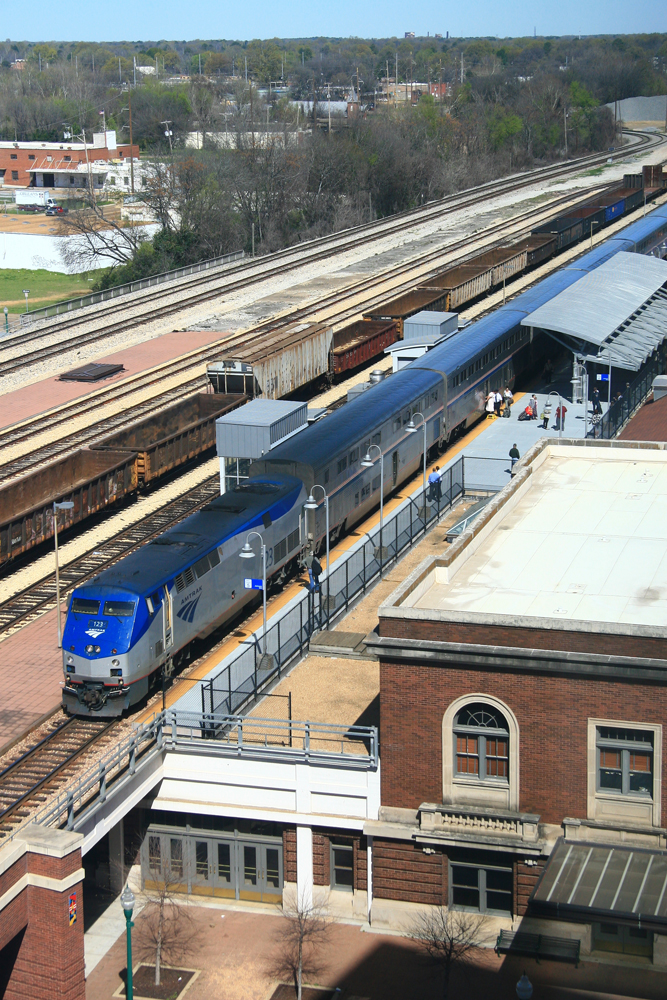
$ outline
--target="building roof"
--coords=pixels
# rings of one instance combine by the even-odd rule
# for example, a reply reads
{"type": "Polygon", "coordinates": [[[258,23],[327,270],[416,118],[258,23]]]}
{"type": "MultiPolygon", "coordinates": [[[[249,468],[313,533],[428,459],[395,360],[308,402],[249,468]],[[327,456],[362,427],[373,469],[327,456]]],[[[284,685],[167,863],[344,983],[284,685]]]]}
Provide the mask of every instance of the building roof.
{"type": "Polygon", "coordinates": [[[571,918],[605,919],[625,924],[664,930],[667,923],[667,856],[665,852],[618,846],[560,841],[551,855],[544,873],[531,898],[531,909],[537,914],[565,919],[571,918]]]}
{"type": "Polygon", "coordinates": [[[628,423],[619,436],[619,440],[667,442],[667,395],[657,400],[649,398],[628,423]]]}
{"type": "Polygon", "coordinates": [[[487,509],[440,558],[422,569],[419,580],[409,578],[384,607],[393,617],[410,608],[410,614],[441,620],[518,627],[665,637],[667,616],[667,452],[657,448],[641,450],[615,443],[613,448],[578,442],[552,443],[538,443],[531,459],[487,509]]]}
{"type": "Polygon", "coordinates": [[[667,293],[662,289],[667,281],[667,262],[651,256],[621,251],[528,314],[521,322],[522,326],[538,328],[562,335],[573,349],[580,353],[588,360],[614,364],[625,369],[638,370],[646,359],[663,340],[667,332],[667,293]]]}

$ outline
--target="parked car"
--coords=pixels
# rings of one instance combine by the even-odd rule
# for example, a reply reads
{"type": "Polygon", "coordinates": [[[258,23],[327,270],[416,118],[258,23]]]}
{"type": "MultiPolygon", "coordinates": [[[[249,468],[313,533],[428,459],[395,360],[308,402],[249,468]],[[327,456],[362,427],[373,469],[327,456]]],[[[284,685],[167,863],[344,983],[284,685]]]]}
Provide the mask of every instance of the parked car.
{"type": "Polygon", "coordinates": [[[68,209],[60,205],[52,205],[47,208],[46,213],[47,216],[54,216],[59,215],[68,214],[68,209]]]}

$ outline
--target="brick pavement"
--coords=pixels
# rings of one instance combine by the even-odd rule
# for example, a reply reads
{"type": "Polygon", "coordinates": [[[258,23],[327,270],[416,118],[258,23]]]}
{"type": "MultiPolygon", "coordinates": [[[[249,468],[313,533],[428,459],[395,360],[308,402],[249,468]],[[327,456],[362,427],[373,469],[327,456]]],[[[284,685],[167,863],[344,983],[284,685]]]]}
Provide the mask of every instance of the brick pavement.
{"type": "Polygon", "coordinates": [[[95,363],[122,363],[127,370],[101,382],[92,384],[60,381],[55,376],[0,395],[0,427],[6,427],[91,393],[112,383],[121,382],[130,375],[139,373],[203,346],[225,338],[230,333],[209,331],[172,332],[120,350],[112,354],[95,359],[95,363]]]}
{"type": "Polygon", "coordinates": [[[20,735],[39,718],[60,705],[62,672],[60,651],[57,647],[56,612],[53,610],[44,614],[29,626],[22,629],[0,642],[0,688],[2,695],[0,706],[0,748],[20,735]]]}
{"type": "MultiPolygon", "coordinates": [[[[279,932],[283,917],[224,907],[188,905],[194,936],[181,965],[202,970],[200,975],[187,992],[187,1000],[269,1000],[278,981],[272,970],[279,951],[279,932]]],[[[474,953],[474,965],[454,972],[449,995],[470,1000],[516,1000],[516,983],[525,969],[535,988],[534,996],[540,1000],[613,1000],[617,998],[656,1000],[664,996],[664,973],[654,971],[648,964],[642,968],[583,961],[577,969],[566,964],[526,959],[499,959],[490,949],[481,949],[474,953]]],[[[399,936],[364,932],[359,926],[337,923],[331,926],[326,944],[318,952],[320,972],[309,977],[310,984],[342,988],[342,1000],[435,1000],[442,995],[441,983],[412,940],[399,936]]],[[[87,978],[87,1000],[109,1000],[121,983],[120,973],[125,971],[125,937],[123,933],[87,978]]],[[[144,912],[136,920],[133,935],[135,963],[140,960],[144,912]]]]}

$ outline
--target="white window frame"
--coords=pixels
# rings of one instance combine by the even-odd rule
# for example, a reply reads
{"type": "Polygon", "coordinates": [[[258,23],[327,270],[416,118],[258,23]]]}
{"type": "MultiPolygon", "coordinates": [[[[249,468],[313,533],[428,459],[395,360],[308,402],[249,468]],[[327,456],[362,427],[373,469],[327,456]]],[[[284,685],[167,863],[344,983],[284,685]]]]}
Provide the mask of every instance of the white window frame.
{"type": "Polygon", "coordinates": [[[626,825],[661,827],[662,733],[662,725],[653,723],[640,722],[635,720],[589,718],[587,738],[587,818],[596,821],[626,825]],[[653,791],[652,798],[639,794],[622,794],[616,791],[598,788],[599,759],[597,734],[599,728],[606,727],[618,729],[641,730],[652,733],[653,739],[653,791]]]}
{"type": "Polygon", "coordinates": [[[449,705],[443,717],[442,730],[442,764],[443,800],[445,804],[478,806],[518,811],[520,799],[520,776],[519,767],[520,733],[516,717],[507,704],[495,697],[483,692],[474,692],[458,698],[449,705]],[[508,782],[494,778],[480,779],[476,777],[456,774],[454,727],[456,717],[462,709],[473,703],[483,703],[502,714],[508,725],[509,741],[508,782]]]}

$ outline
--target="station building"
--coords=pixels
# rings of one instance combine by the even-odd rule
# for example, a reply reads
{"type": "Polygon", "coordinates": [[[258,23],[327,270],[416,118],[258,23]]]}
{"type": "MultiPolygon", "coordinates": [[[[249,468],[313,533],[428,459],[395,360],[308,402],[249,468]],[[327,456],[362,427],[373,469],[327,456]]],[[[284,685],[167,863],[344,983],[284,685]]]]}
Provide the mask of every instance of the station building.
{"type": "Polygon", "coordinates": [[[667,712],[667,557],[667,454],[662,443],[542,440],[517,464],[512,481],[444,554],[426,558],[380,608],[378,637],[370,643],[380,657],[381,804],[377,821],[364,824],[364,834],[374,842],[373,898],[398,922],[420,904],[441,904],[488,913],[497,927],[578,939],[582,953],[612,951],[667,966],[667,861],[662,791],[667,765],[662,733],[667,712]]]}

